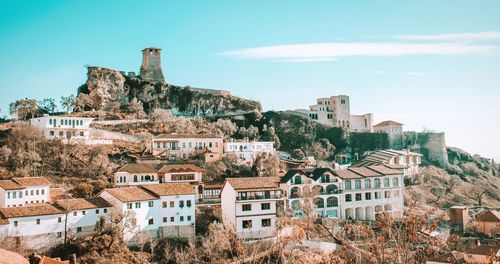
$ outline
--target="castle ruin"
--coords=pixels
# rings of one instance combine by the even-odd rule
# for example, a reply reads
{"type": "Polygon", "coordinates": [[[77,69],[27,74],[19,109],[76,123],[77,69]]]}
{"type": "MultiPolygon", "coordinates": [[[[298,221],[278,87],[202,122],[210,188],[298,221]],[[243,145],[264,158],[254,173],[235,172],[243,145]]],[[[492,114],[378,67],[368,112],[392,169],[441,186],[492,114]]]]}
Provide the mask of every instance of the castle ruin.
{"type": "Polygon", "coordinates": [[[155,82],[160,82],[165,83],[165,81],[161,66],[161,49],[152,47],[148,48],[142,49],[143,58],[142,63],[140,69],[140,79],[155,82]]]}

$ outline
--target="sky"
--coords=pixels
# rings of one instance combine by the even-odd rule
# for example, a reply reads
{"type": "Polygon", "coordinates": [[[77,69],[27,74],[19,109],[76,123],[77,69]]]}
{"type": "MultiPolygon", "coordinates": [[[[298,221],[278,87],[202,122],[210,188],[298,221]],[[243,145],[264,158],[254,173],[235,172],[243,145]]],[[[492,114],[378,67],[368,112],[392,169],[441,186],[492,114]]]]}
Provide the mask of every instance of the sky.
{"type": "Polygon", "coordinates": [[[307,109],[317,98],[341,94],[350,95],[352,114],[373,113],[376,122],[391,119],[404,124],[404,129],[416,131],[429,130],[445,132],[447,144],[500,161],[500,1],[493,0],[343,1],[265,1],[261,0],[247,1],[100,1],[94,0],[50,1],[0,0],[0,115],[8,115],[8,103],[23,98],[59,98],[76,92],[76,88],[86,81],[86,65],[109,67],[113,69],[139,72],[142,48],[153,46],[162,48],[162,64],[165,78],[172,84],[228,90],[234,95],[260,101],[265,110],[307,109]]]}

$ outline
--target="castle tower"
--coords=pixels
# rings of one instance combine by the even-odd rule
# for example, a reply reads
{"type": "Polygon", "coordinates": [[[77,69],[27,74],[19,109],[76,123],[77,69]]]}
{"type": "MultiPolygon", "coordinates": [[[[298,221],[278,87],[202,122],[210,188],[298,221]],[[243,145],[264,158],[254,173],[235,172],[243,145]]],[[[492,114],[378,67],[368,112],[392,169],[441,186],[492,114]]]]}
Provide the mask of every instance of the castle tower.
{"type": "Polygon", "coordinates": [[[161,49],[152,47],[146,48],[142,50],[143,57],[142,64],[140,68],[140,78],[144,80],[156,82],[165,82],[165,81],[161,66],[161,49]]]}

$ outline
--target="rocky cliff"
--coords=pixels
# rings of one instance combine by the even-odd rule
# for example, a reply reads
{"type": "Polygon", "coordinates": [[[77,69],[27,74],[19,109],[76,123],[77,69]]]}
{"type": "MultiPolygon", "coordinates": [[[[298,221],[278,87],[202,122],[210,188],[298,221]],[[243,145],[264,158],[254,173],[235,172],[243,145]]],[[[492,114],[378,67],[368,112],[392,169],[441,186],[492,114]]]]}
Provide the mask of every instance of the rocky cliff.
{"type": "Polygon", "coordinates": [[[99,67],[88,67],[88,78],[86,83],[79,87],[78,92],[78,100],[81,104],[81,108],[88,110],[103,110],[110,104],[118,104],[122,108],[126,106],[131,100],[135,98],[141,102],[145,111],[149,112],[157,108],[171,109],[173,113],[178,115],[195,116],[203,116],[220,115],[256,111],[261,111],[261,106],[259,102],[244,99],[231,95],[228,91],[176,86],[166,83],[148,81],[133,77],[126,76],[115,70],[99,67]]]}

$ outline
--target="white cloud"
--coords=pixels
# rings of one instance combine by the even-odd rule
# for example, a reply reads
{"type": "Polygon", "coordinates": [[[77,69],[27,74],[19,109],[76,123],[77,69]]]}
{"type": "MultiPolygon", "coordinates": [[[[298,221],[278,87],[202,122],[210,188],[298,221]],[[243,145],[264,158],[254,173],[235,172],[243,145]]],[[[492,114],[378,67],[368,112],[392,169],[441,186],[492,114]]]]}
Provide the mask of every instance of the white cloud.
{"type": "Polygon", "coordinates": [[[409,71],[411,72],[405,72],[405,74],[410,76],[421,77],[427,75],[427,73],[423,72],[415,72],[409,71]]]}
{"type": "Polygon", "coordinates": [[[492,31],[493,32],[488,32],[466,33],[452,33],[446,34],[424,35],[401,35],[397,36],[398,39],[407,40],[425,40],[448,41],[468,41],[491,40],[496,40],[500,39],[500,32],[496,32],[492,31]]]}
{"type": "Polygon", "coordinates": [[[286,61],[298,62],[305,61],[317,61],[334,60],[340,57],[357,56],[392,56],[415,55],[450,55],[473,54],[479,54],[483,55],[496,53],[500,50],[498,46],[486,45],[474,45],[459,43],[443,43],[421,44],[399,43],[342,43],[332,42],[330,43],[321,43],[299,44],[268,46],[243,49],[229,51],[217,54],[224,56],[239,58],[267,60],[286,61]]]}

